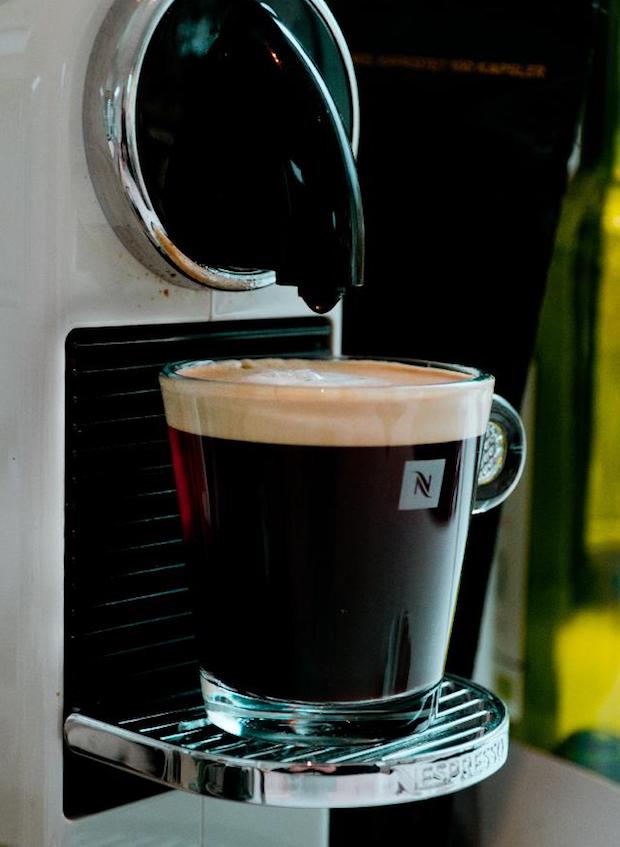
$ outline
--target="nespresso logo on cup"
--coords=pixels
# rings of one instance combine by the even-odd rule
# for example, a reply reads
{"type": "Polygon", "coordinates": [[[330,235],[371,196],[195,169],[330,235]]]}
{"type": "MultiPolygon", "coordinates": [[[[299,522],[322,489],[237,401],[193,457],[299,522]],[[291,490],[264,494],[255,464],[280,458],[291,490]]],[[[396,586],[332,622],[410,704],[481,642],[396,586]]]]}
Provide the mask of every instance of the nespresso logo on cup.
{"type": "Polygon", "coordinates": [[[405,462],[399,505],[399,510],[431,509],[438,506],[445,466],[445,459],[437,459],[435,460],[422,460],[405,462]]]}

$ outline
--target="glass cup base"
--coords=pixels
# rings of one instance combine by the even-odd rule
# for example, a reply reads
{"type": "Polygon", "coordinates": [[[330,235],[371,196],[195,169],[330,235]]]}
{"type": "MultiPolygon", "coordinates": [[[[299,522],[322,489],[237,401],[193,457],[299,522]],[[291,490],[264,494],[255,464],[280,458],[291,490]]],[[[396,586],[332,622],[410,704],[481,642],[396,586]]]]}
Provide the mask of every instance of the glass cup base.
{"type": "Polygon", "coordinates": [[[425,730],[436,716],[440,684],[423,691],[377,700],[337,703],[319,703],[295,701],[284,701],[238,693],[201,671],[201,687],[208,718],[212,724],[227,732],[240,737],[253,737],[293,744],[351,745],[372,743],[425,730]]]}

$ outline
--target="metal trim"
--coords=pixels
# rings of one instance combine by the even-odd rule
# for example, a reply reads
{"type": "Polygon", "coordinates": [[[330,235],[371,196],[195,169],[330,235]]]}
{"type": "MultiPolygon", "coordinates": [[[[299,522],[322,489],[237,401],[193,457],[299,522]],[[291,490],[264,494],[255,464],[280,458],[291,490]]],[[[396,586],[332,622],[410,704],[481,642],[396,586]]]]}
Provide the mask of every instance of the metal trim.
{"type": "Polygon", "coordinates": [[[440,695],[438,716],[429,728],[411,735],[371,745],[312,747],[279,744],[248,738],[242,739],[222,732],[206,721],[201,703],[183,712],[161,713],[111,724],[80,714],[70,714],[65,723],[65,736],[68,747],[77,753],[173,788],[211,797],[272,806],[336,808],[393,804],[430,798],[462,790],[494,774],[505,762],[508,750],[508,717],[503,703],[486,689],[455,677],[445,677],[440,695]]]}

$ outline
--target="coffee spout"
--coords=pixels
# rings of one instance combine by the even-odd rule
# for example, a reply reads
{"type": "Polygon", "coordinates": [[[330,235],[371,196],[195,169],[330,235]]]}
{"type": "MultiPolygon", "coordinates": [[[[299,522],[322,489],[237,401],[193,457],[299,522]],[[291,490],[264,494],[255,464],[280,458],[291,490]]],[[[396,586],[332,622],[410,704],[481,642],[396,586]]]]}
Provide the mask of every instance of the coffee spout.
{"type": "Polygon", "coordinates": [[[296,38],[268,6],[255,0],[229,0],[213,43],[203,57],[200,72],[210,95],[207,115],[196,112],[182,143],[177,145],[166,172],[166,210],[170,221],[185,220],[183,231],[171,234],[204,265],[253,273],[273,271],[278,285],[294,285],[311,309],[320,313],[330,310],[350,287],[362,284],[364,229],[361,195],[354,158],[338,109],[319,71],[296,38]],[[188,222],[186,185],[191,182],[195,192],[208,200],[188,222]]]}
{"type": "Polygon", "coordinates": [[[282,19],[265,3],[255,0],[180,0],[170,3],[135,3],[118,0],[101,30],[89,66],[84,101],[84,128],[88,160],[96,191],[111,226],[134,256],[157,275],[177,284],[234,291],[254,290],[275,283],[295,286],[314,311],[328,311],[349,287],[361,284],[363,260],[363,215],[354,157],[340,113],[354,136],[358,133],[354,77],[346,45],[334,21],[324,14],[324,0],[298,0],[299,5],[278,0],[282,19]]]}

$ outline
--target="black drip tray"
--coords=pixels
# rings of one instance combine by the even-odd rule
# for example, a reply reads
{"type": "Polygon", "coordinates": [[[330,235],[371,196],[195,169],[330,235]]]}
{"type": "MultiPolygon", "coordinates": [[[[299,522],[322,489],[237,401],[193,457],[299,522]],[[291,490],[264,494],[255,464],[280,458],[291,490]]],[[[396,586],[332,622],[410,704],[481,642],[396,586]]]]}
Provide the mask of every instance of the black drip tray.
{"type": "Polygon", "coordinates": [[[66,744],[72,751],[159,783],[167,787],[218,798],[272,806],[335,808],[386,805],[430,798],[464,789],[495,773],[505,762],[508,750],[508,718],[503,703],[492,693],[473,683],[454,677],[445,677],[440,694],[438,716],[429,728],[408,736],[370,745],[317,747],[271,743],[263,740],[243,739],[222,732],[206,720],[201,702],[181,710],[130,718],[112,724],[80,714],[70,714],[65,723],[66,744]]]}

